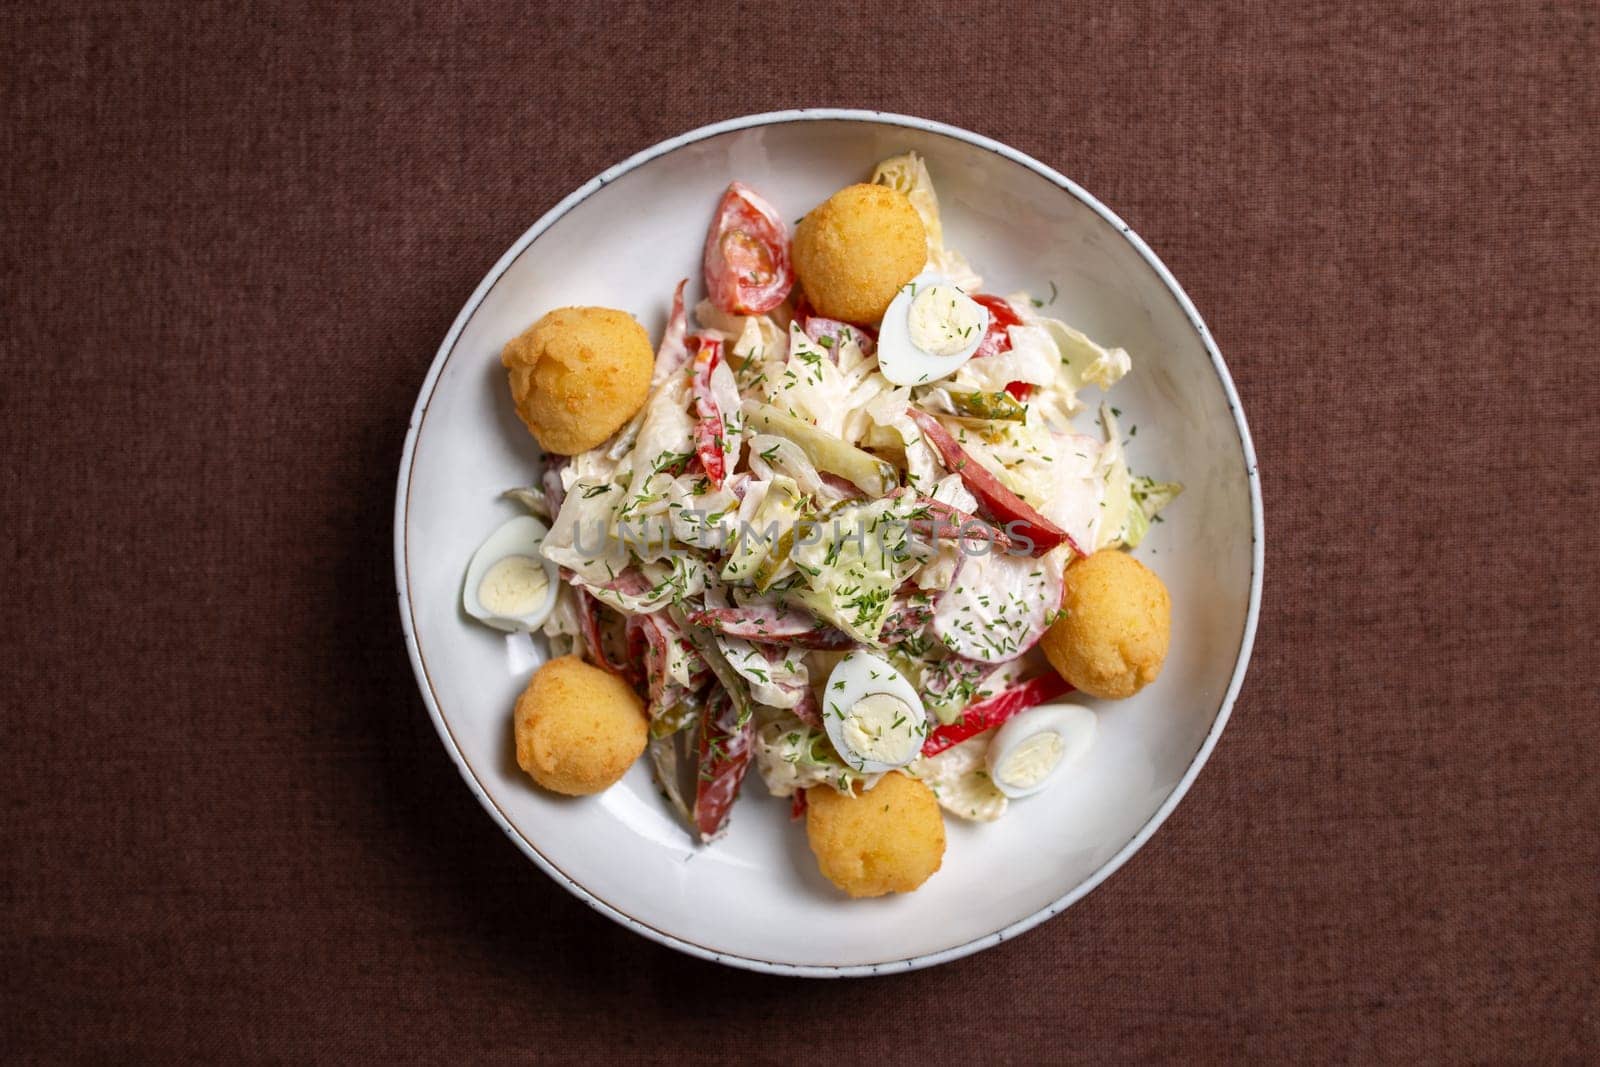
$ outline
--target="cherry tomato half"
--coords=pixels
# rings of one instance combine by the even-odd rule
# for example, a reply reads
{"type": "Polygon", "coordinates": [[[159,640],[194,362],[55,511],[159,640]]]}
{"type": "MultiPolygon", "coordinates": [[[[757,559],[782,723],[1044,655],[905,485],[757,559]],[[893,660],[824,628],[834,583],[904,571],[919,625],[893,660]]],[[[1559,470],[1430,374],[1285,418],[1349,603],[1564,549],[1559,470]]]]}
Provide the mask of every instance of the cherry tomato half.
{"type": "MultiPolygon", "coordinates": [[[[977,295],[972,298],[990,311],[989,324],[973,358],[999,354],[1009,350],[1011,345],[1007,330],[1010,325],[1021,325],[1021,319],[1009,303],[1000,297],[988,295],[977,295]]],[[[1024,400],[1031,394],[1033,388],[1029,383],[1017,381],[1006,384],[1006,391],[1019,401],[1024,400]]]]}
{"type": "Polygon", "coordinates": [[[1011,344],[1007,331],[1008,327],[1021,324],[1020,317],[1008,302],[1000,297],[980,293],[971,298],[990,312],[989,322],[984,335],[972,358],[980,358],[1009,351],[1011,344]]]}
{"type": "Polygon", "coordinates": [[[737,181],[730,184],[719,205],[704,247],[703,267],[708,296],[717,308],[729,314],[746,315],[765,313],[781,304],[794,284],[794,276],[789,257],[789,237],[786,226],[773,207],[752,190],[737,181]]]}

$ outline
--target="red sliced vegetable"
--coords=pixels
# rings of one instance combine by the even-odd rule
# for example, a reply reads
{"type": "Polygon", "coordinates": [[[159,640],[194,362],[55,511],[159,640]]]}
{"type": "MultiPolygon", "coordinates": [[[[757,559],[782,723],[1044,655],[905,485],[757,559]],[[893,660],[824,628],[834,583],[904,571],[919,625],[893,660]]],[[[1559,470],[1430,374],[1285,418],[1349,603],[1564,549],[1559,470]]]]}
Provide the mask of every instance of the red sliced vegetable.
{"type": "Polygon", "coordinates": [[[819,729],[823,726],[820,708],[816,699],[809,685],[801,686],[800,699],[791,710],[800,720],[808,725],[819,729]]]}
{"type": "Polygon", "coordinates": [[[1073,687],[1056,673],[1039,676],[968,706],[956,722],[940,726],[929,734],[922,749],[923,756],[932,756],[987,730],[997,727],[1020,711],[1048,701],[1072,691],[1073,687]]]}
{"type": "Polygon", "coordinates": [[[593,582],[566,571],[568,583],[577,590],[585,593],[597,604],[608,607],[627,615],[625,610],[594,594],[603,591],[629,597],[641,597],[651,592],[655,587],[639,568],[631,564],[604,582],[593,582]]]}
{"type": "Polygon", "coordinates": [[[878,639],[882,644],[891,648],[916,635],[931,621],[934,610],[928,594],[914,594],[906,597],[897,597],[886,617],[878,639]]]}
{"type": "Polygon", "coordinates": [[[559,513],[564,503],[565,493],[560,475],[567,462],[566,457],[551,456],[541,476],[541,484],[553,516],[559,513]]]}
{"type": "Polygon", "coordinates": [[[683,279],[677,284],[668,323],[657,352],[652,378],[652,386],[658,385],[673,373],[681,369],[690,360],[686,341],[687,325],[684,296],[687,279],[683,279]]]}
{"type": "Polygon", "coordinates": [[[667,684],[666,663],[668,654],[667,637],[658,621],[652,614],[628,616],[625,631],[628,641],[630,660],[634,663],[642,664],[647,682],[652,709],[661,703],[667,684]]]}
{"type": "Polygon", "coordinates": [[[791,799],[791,820],[798,820],[805,816],[807,809],[807,792],[802,789],[797,789],[791,799]]]}
{"type": "MultiPolygon", "coordinates": [[[[990,312],[989,322],[979,346],[972,359],[1003,353],[1011,348],[1008,327],[1021,324],[1022,320],[1010,303],[1002,298],[981,293],[971,298],[990,312]]],[[[1006,391],[1019,401],[1027,398],[1035,388],[1030,384],[1019,380],[1006,384],[1006,391]]]]}
{"type": "Polygon", "coordinates": [[[794,276],[789,259],[789,238],[786,226],[774,208],[751,189],[737,181],[730,184],[719,205],[704,247],[703,268],[708,296],[717,308],[729,314],[748,315],[764,313],[781,304],[794,284],[794,276]]]}
{"type": "Polygon", "coordinates": [[[922,672],[922,684],[925,695],[931,695],[941,703],[952,694],[962,691],[969,695],[978,692],[984,680],[998,669],[996,665],[968,659],[956,655],[927,665],[922,672]]]}
{"type": "Polygon", "coordinates": [[[834,319],[808,314],[803,320],[803,329],[809,338],[827,350],[836,364],[838,357],[837,348],[851,338],[856,341],[863,355],[871,355],[875,350],[876,342],[872,335],[863,329],[834,319]]]}
{"type": "Polygon", "coordinates": [[[696,420],[695,435],[696,451],[706,475],[715,487],[721,488],[726,474],[725,455],[723,444],[724,425],[722,415],[712,391],[711,376],[720,358],[722,342],[720,338],[700,335],[694,339],[697,345],[693,360],[692,395],[696,420]]]}
{"type": "Polygon", "coordinates": [[[698,776],[693,814],[695,825],[703,841],[709,841],[722,829],[753,755],[754,720],[748,717],[741,723],[733,700],[725,690],[714,691],[701,718],[698,776]]]}
{"type": "Polygon", "coordinates": [[[802,291],[797,291],[793,307],[792,318],[812,340],[820,343],[823,337],[833,337],[843,330],[848,329],[853,333],[864,354],[871,355],[875,350],[879,331],[871,327],[848,323],[818,315],[802,291]]]}
{"type": "Polygon", "coordinates": [[[630,669],[630,664],[615,664],[609,658],[599,629],[599,612],[602,606],[583,586],[568,581],[577,600],[579,621],[584,639],[595,665],[632,683],[638,679],[637,671],[630,669]]]}
{"type": "Polygon", "coordinates": [[[931,537],[935,542],[946,539],[954,539],[991,542],[995,550],[1006,551],[1015,544],[1005,532],[977,517],[937,500],[925,499],[918,506],[927,508],[930,518],[912,520],[909,524],[910,530],[921,535],[931,537]]]}
{"type": "Polygon", "coordinates": [[[819,476],[824,485],[834,492],[840,500],[850,500],[863,498],[864,494],[861,489],[846,479],[827,471],[820,471],[819,476]]]}
{"type": "Polygon", "coordinates": [[[1022,320],[1013,307],[1004,298],[980,293],[971,298],[989,311],[989,321],[983,337],[972,358],[976,359],[1009,351],[1011,345],[1008,330],[1010,326],[1021,325],[1022,320]]]}
{"type": "MultiPolygon", "coordinates": [[[[785,693],[794,693],[797,698],[791,710],[807,725],[822,726],[822,716],[810,686],[779,677],[779,668],[786,673],[795,672],[789,661],[791,648],[849,648],[855,641],[801,611],[758,606],[758,608],[708,608],[688,616],[688,624],[723,635],[749,641],[771,670],[771,683],[785,693]]],[[[733,664],[728,664],[728,670],[734,674],[733,664]]]]}
{"type": "Polygon", "coordinates": [[[675,622],[664,612],[628,616],[625,630],[631,664],[642,664],[649,701],[647,710],[652,721],[665,714],[681,713],[685,704],[699,703],[694,695],[708,679],[709,670],[700,663],[698,653],[682,636],[675,622]],[[686,686],[670,677],[667,669],[676,645],[690,662],[690,675],[686,686]]]}
{"type": "Polygon", "coordinates": [[[811,649],[839,650],[852,647],[854,642],[846,634],[801,611],[768,607],[707,608],[689,616],[692,624],[730,636],[759,643],[776,643],[811,649]]]}
{"type": "Polygon", "coordinates": [[[1005,486],[990,472],[968,454],[948,431],[930,415],[909,407],[907,412],[940,455],[945,467],[960,476],[967,489],[978,499],[981,511],[1012,538],[1032,540],[1033,547],[1029,554],[1037,557],[1063,543],[1069,544],[1078,555],[1085,554],[1067,533],[1052,523],[1005,486]]]}

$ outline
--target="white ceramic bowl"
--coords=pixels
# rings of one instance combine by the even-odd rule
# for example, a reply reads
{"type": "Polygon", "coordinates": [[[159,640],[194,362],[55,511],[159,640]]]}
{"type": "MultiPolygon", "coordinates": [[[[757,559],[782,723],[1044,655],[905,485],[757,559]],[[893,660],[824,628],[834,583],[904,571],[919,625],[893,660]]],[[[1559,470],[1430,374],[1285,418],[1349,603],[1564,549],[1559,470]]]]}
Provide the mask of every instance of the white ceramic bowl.
{"type": "Polygon", "coordinates": [[[542,869],[601,912],[649,937],[692,954],[757,970],[821,976],[886,973],[952,960],[1023,932],[1088,893],[1138,850],[1180,800],[1220,735],[1245,671],[1257,616],[1262,570],[1262,516],[1252,447],[1229,375],[1196,310],[1154,254],[1110,211],[1060,174],[1013,149],[960,129],[888,113],[815,110],[751,116],[708,126],[662,143],[610,169],[567,197],[520,237],[467,301],[428,373],[413,414],[399,475],[394,545],[402,624],[422,695],[447,749],[485,809],[542,869]],[[1127,426],[1139,427],[1130,449],[1134,468],[1188,487],[1138,553],[1169,585],[1173,606],[1172,648],[1160,680],[1131,700],[1102,704],[1098,743],[1073,778],[1014,806],[997,823],[977,825],[947,819],[949,845],[942,869],[914,894],[850,902],[822,879],[786,801],[769,797],[752,770],[723,840],[698,847],[660,799],[643,759],[620,784],[594,799],[568,800],[540,791],[515,767],[511,739],[512,702],[542,652],[470,621],[459,607],[464,568],[479,540],[518,508],[497,498],[503,489],[536,481],[538,450],[513,413],[498,356],[502,345],[551,307],[595,303],[628,309],[658,338],[678,278],[697,286],[704,230],[723,187],[735,177],[757,188],[792,220],[842,186],[868,177],[875,161],[910,149],[926,156],[942,204],[948,242],[969,256],[994,292],[1059,290],[1053,313],[1132,355],[1134,370],[1113,393],[1127,426]]]}

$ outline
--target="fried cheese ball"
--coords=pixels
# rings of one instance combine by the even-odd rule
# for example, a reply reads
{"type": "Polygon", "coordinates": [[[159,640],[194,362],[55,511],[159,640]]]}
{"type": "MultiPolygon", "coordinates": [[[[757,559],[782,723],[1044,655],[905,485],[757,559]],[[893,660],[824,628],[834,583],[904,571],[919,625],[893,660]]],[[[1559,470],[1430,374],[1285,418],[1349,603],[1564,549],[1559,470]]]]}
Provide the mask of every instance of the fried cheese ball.
{"type": "Polygon", "coordinates": [[[1113,549],[1103,549],[1070,565],[1065,573],[1061,616],[1042,637],[1041,648],[1056,671],[1078,690],[1096,698],[1128,698],[1159,675],[1170,641],[1170,598],[1161,579],[1127,553],[1113,549]]]}
{"type": "Polygon", "coordinates": [[[517,764],[539,784],[554,792],[576,796],[598,793],[619,781],[646,747],[647,722],[642,701],[623,680],[570,654],[545,663],[534,675],[515,705],[514,733],[517,764]]]}
{"type": "Polygon", "coordinates": [[[928,260],[926,229],[907,195],[882,185],[858,184],[844,188],[806,215],[797,226],[791,253],[796,274],[811,305],[823,316],[863,325],[876,325],[899,289],[920,273],[928,260]]]}
{"type": "Polygon", "coordinates": [[[895,771],[884,776],[874,788],[852,798],[826,785],[807,790],[807,836],[822,874],[851,897],[869,897],[915,890],[940,868],[945,848],[945,829],[937,800],[928,785],[895,771]]]}
{"type": "Polygon", "coordinates": [[[654,353],[644,328],[624,311],[595,307],[568,307],[551,311],[504,347],[501,361],[508,371],[512,395],[518,414],[545,452],[570,455],[591,449],[608,439],[636,413],[646,400],[654,367],[654,353]]]}

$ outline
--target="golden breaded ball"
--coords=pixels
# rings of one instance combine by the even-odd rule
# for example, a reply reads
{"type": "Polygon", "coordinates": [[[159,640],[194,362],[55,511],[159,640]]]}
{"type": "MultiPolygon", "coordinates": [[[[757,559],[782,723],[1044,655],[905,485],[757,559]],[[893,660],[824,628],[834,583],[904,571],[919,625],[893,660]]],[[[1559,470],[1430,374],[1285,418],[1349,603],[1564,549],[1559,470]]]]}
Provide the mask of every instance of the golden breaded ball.
{"type": "Polygon", "coordinates": [[[645,749],[648,725],[642,701],[624,681],[574,655],[546,662],[534,675],[515,705],[514,733],[517,764],[543,787],[558,793],[576,796],[598,793],[619,781],[645,749]]]}
{"type": "Polygon", "coordinates": [[[793,266],[809,302],[822,316],[863,325],[876,325],[899,289],[921,272],[928,259],[925,227],[907,195],[881,185],[856,184],[839,191],[804,217],[798,225],[793,243],[793,266]]]}
{"type": "Polygon", "coordinates": [[[520,417],[545,451],[569,456],[598,446],[621,428],[645,402],[654,368],[654,354],[643,326],[623,311],[596,307],[567,307],[551,311],[504,347],[501,363],[508,369],[512,396],[520,417]]]}
{"type": "Polygon", "coordinates": [[[869,897],[915,890],[940,868],[945,848],[945,829],[937,800],[928,785],[895,771],[884,776],[875,787],[852,798],[826,785],[807,790],[807,836],[822,874],[851,897],[869,897]]]}
{"type": "Polygon", "coordinates": [[[1094,697],[1121,698],[1130,696],[1158,677],[1168,649],[1170,632],[1170,597],[1161,579],[1131,556],[1119,550],[1103,549],[1070,565],[1065,574],[1061,615],[1040,641],[1046,657],[1061,676],[1080,691],[1094,697]]]}

